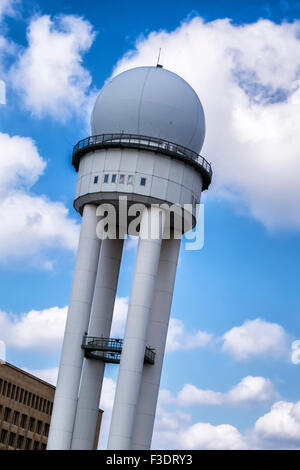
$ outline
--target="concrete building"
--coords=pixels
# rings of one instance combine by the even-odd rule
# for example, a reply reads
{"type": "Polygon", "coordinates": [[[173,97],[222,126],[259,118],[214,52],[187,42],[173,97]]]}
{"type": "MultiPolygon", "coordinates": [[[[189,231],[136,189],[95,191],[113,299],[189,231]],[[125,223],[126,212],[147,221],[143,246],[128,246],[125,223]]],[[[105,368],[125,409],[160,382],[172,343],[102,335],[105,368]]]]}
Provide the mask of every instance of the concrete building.
{"type": "Polygon", "coordinates": [[[201,192],[209,187],[212,176],[211,165],[199,155],[205,138],[205,118],[200,100],[190,85],[176,74],[158,66],[135,68],[121,73],[104,86],[98,97],[91,118],[91,136],[79,142],[73,149],[73,164],[78,174],[74,206],[82,216],[82,224],[59,372],[48,444],[48,449],[91,449],[97,418],[97,412],[106,362],[120,363],[118,379],[110,429],[108,449],[150,449],[175,279],[181,235],[196,225],[201,192]],[[124,338],[109,338],[125,234],[138,235],[139,240],[124,338]]]}
{"type": "MultiPolygon", "coordinates": [[[[0,364],[0,450],[45,450],[47,443],[52,410],[55,390],[54,386],[8,363],[0,364]]],[[[102,413],[99,409],[93,448],[97,449],[101,421],[102,413]]]]}

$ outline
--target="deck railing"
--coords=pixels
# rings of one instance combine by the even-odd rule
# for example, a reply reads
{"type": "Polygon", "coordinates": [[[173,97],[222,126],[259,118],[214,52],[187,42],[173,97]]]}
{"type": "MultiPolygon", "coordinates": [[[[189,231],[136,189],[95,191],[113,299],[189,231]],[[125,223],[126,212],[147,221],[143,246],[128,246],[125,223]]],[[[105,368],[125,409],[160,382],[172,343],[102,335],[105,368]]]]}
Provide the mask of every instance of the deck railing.
{"type": "Polygon", "coordinates": [[[204,189],[207,189],[212,179],[212,171],[211,164],[203,157],[192,150],[180,145],[158,138],[140,135],[122,133],[118,134],[115,133],[111,134],[102,134],[88,137],[79,141],[73,148],[72,163],[77,171],[78,171],[80,159],[85,153],[94,149],[108,148],[111,147],[135,148],[162,153],[173,157],[182,159],[190,163],[200,170],[204,178],[204,189]]]}
{"type": "MultiPolygon", "coordinates": [[[[123,339],[100,337],[96,337],[84,335],[81,348],[86,351],[86,356],[92,358],[96,359],[100,359],[106,362],[110,362],[117,363],[120,361],[120,356],[122,351],[123,343],[123,339]]],[[[154,364],[155,358],[155,349],[146,346],[145,351],[145,362],[149,363],[154,364]]]]}

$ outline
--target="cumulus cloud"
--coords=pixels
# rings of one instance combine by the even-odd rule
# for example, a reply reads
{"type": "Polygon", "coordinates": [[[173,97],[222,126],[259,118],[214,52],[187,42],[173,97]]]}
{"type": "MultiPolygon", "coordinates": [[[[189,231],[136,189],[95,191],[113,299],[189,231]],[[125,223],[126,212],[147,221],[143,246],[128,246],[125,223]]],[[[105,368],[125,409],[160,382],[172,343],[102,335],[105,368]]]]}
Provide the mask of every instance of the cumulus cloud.
{"type": "Polygon", "coordinates": [[[83,56],[90,48],[95,37],[94,31],[90,22],[80,17],[69,15],[60,15],[53,18],[47,15],[32,18],[27,31],[28,46],[20,52],[18,60],[11,70],[10,77],[13,85],[22,95],[26,108],[39,118],[48,115],[60,120],[64,120],[74,114],[81,114],[85,117],[95,99],[95,95],[90,89],[92,79],[90,74],[82,64],[83,56]]]}
{"type": "Polygon", "coordinates": [[[0,192],[3,196],[6,192],[16,188],[30,188],[44,171],[46,164],[39,154],[35,144],[31,138],[16,136],[11,136],[0,132],[0,192]]]}
{"type": "Polygon", "coordinates": [[[267,322],[258,318],[254,320],[248,320],[242,325],[231,329],[223,335],[223,350],[233,355],[234,358],[238,360],[243,360],[265,356],[277,358],[286,355],[288,348],[288,336],[283,327],[279,324],[267,322]]]}
{"type": "Polygon", "coordinates": [[[79,225],[75,220],[69,217],[68,209],[60,202],[51,201],[46,197],[32,194],[31,189],[43,172],[46,166],[45,162],[39,154],[36,146],[32,139],[0,133],[0,206],[3,228],[0,233],[0,262],[21,259],[27,259],[34,264],[34,259],[38,260],[37,264],[48,268],[51,263],[47,258],[47,249],[52,248],[60,248],[75,251],[77,244],[79,232],[79,225]]]}
{"type": "Polygon", "coordinates": [[[179,74],[193,86],[203,103],[207,122],[207,133],[203,153],[213,163],[214,181],[210,194],[230,200],[242,211],[261,221],[267,228],[300,228],[300,192],[298,178],[300,167],[299,151],[300,143],[299,125],[300,95],[300,54],[300,21],[276,24],[268,20],[260,20],[252,24],[233,25],[228,18],[205,23],[202,18],[196,17],[183,23],[173,31],[152,32],[146,37],[138,38],[135,51],[129,51],[115,67],[114,74],[136,66],[155,64],[158,48],[162,47],[162,62],[166,68],[179,74]]]}
{"type": "Polygon", "coordinates": [[[193,424],[189,424],[192,418],[190,414],[182,413],[181,411],[171,412],[167,411],[159,405],[155,421],[152,449],[179,449],[226,450],[246,449],[247,445],[242,435],[235,427],[228,424],[214,425],[207,423],[198,422],[193,424]]]}
{"type": "Polygon", "coordinates": [[[279,401],[274,403],[270,411],[256,421],[254,428],[254,437],[258,442],[263,443],[264,448],[291,449],[300,448],[300,401],[296,403],[283,401],[279,401]]]}
{"type": "Polygon", "coordinates": [[[12,315],[0,311],[0,322],[1,340],[5,341],[7,347],[18,349],[32,349],[40,352],[59,351],[62,343],[67,313],[67,307],[60,308],[58,307],[41,310],[32,310],[19,316],[12,315]]]}
{"type": "Polygon", "coordinates": [[[187,333],[184,325],[182,321],[171,317],[170,321],[167,339],[166,349],[168,351],[187,350],[197,348],[201,348],[206,346],[211,343],[212,339],[212,335],[206,332],[198,330],[194,333],[187,333]]]}
{"type": "Polygon", "coordinates": [[[169,391],[165,390],[161,391],[160,398],[160,402],[166,404],[174,404],[186,407],[198,405],[241,405],[246,404],[250,405],[262,403],[272,400],[277,396],[272,383],[269,379],[258,376],[246,376],[235,386],[227,392],[219,392],[211,390],[200,389],[192,384],[185,384],[175,398],[169,391]]]}
{"type": "Polygon", "coordinates": [[[247,448],[247,446],[240,432],[234,426],[227,424],[223,424],[215,426],[209,423],[196,423],[179,434],[177,439],[182,449],[220,450],[243,450],[247,448]]]}

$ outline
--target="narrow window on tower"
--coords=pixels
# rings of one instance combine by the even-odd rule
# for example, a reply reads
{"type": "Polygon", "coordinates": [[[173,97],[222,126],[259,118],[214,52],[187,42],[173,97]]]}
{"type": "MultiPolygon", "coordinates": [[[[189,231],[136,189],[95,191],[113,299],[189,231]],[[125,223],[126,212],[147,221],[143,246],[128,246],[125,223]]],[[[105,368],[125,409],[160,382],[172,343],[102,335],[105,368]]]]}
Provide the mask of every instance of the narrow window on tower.
{"type": "Polygon", "coordinates": [[[123,174],[122,173],[119,177],[119,182],[120,184],[124,184],[125,182],[125,175],[123,174]]]}
{"type": "Polygon", "coordinates": [[[95,176],[94,179],[94,184],[97,184],[98,182],[98,176],[95,176]]]}
{"type": "Polygon", "coordinates": [[[115,174],[113,174],[112,177],[111,182],[114,183],[116,182],[117,175],[115,174]]]}
{"type": "Polygon", "coordinates": [[[103,179],[104,183],[108,183],[109,177],[109,175],[107,174],[104,175],[104,181],[103,179]]]}
{"type": "Polygon", "coordinates": [[[145,177],[141,177],[140,181],[140,185],[143,186],[147,185],[146,184],[146,178],[145,177]]]}
{"type": "Polygon", "coordinates": [[[133,175],[128,175],[127,184],[131,184],[132,186],[133,182],[133,175]]]}

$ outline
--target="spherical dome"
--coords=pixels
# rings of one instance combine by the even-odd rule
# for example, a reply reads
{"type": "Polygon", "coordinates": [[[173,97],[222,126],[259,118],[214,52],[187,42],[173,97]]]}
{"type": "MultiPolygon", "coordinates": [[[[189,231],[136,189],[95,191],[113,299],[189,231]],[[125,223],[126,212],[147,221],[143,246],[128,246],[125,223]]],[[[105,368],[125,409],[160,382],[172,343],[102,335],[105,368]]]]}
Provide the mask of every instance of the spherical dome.
{"type": "Polygon", "coordinates": [[[188,148],[198,153],[201,151],[205,135],[205,119],[201,102],[192,87],[184,80],[176,74],[160,67],[150,67],[146,66],[130,69],[116,76],[104,86],[97,99],[91,118],[91,127],[92,135],[111,133],[128,133],[163,139],[188,148]]]}

